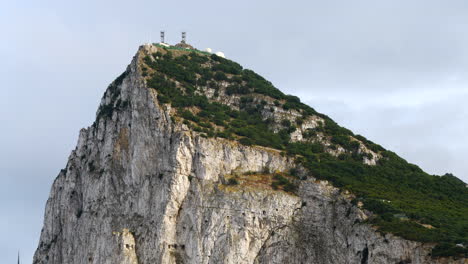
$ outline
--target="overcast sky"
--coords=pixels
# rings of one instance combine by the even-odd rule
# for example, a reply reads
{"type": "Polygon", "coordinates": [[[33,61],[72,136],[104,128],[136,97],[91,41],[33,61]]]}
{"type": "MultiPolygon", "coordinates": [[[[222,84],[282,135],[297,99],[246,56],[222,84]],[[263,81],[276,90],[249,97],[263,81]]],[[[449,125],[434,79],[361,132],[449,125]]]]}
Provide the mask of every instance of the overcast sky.
{"type": "Polygon", "coordinates": [[[0,116],[1,120],[0,149],[0,224],[2,231],[0,238],[1,263],[15,263],[17,250],[21,250],[24,263],[31,263],[42,225],[45,204],[52,183],[61,168],[65,167],[68,156],[75,146],[80,128],[92,125],[100,99],[108,84],[125,69],[140,44],[159,40],[159,31],[165,29],[169,43],[178,43],[182,29],[188,31],[188,42],[200,49],[210,47],[269,79],[284,92],[300,96],[303,101],[334,119],[340,124],[390,149],[432,174],[451,172],[468,183],[468,103],[468,1],[399,0],[255,1],[119,1],[113,0],[47,1],[1,0],[0,5],[0,82],[0,116]]]}

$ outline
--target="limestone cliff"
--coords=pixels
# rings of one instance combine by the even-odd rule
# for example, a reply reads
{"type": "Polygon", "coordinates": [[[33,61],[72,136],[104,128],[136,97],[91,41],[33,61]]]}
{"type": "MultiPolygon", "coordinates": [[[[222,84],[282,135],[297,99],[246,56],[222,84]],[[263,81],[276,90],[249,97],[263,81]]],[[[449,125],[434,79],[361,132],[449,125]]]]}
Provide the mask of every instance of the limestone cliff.
{"type": "MultiPolygon", "coordinates": [[[[46,207],[44,224],[39,245],[34,257],[34,263],[100,264],[187,263],[324,263],[467,263],[463,260],[433,259],[429,254],[433,245],[410,241],[388,234],[381,234],[365,221],[370,214],[352,203],[352,195],[334,187],[326,181],[317,180],[303,168],[298,168],[306,178],[298,182],[298,189],[294,192],[271,188],[272,173],[286,171],[297,167],[294,159],[272,148],[241,145],[237,141],[216,137],[204,137],[173,117],[171,105],[160,103],[157,92],[147,87],[147,81],[142,75],[142,56],[158,51],[156,46],[145,45],[141,47],[124,74],[110,85],[103,98],[96,122],[90,127],[81,130],[77,146],[70,156],[66,168],[61,171],[53,184],[46,207]],[[236,176],[237,184],[230,184],[229,179],[236,176]]],[[[302,140],[301,128],[292,133],[292,140],[302,140]]],[[[312,118],[301,125],[305,128],[315,125],[312,118]]],[[[375,153],[367,162],[372,164],[380,157],[375,153]]],[[[234,108],[237,99],[224,97],[234,108]]]]}

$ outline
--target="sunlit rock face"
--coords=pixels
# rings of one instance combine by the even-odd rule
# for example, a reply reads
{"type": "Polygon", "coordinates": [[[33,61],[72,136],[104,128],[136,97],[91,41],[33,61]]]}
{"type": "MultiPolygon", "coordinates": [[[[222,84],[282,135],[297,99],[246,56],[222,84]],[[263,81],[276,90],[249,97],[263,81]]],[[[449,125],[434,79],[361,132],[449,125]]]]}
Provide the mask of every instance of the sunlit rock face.
{"type": "MultiPolygon", "coordinates": [[[[141,75],[140,62],[142,54],[155,51],[155,46],[142,46],[125,73],[109,87],[102,100],[101,107],[117,101],[122,105],[98,117],[94,125],[81,131],[76,149],[71,154],[65,168],[61,171],[53,184],[46,208],[44,225],[33,263],[66,264],[218,263],[314,263],[318,264],[355,263],[463,263],[463,260],[434,260],[428,255],[432,246],[406,240],[390,235],[381,235],[364,222],[369,214],[351,203],[351,196],[323,181],[319,181],[310,176],[300,181],[298,190],[294,193],[271,188],[271,172],[287,171],[296,166],[292,158],[285,157],[277,150],[261,147],[249,147],[226,139],[202,137],[182,124],[171,119],[171,108],[158,102],[156,91],[148,88],[141,75]],[[239,175],[238,184],[227,184],[231,175],[239,175]],[[245,172],[256,172],[246,176],[245,172]]],[[[316,125],[316,119],[304,123],[304,127],[316,125]]],[[[293,138],[301,140],[300,131],[296,131],[293,138]]]]}

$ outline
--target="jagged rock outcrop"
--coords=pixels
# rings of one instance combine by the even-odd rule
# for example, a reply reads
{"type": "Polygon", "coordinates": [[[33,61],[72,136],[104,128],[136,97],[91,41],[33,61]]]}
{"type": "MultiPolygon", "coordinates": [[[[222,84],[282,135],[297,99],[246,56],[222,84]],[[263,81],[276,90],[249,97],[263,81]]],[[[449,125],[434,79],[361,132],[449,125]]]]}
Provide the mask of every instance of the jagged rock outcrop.
{"type": "Polygon", "coordinates": [[[285,171],[295,166],[294,160],[273,149],[255,146],[245,146],[227,139],[202,137],[171,118],[171,108],[158,102],[156,91],[148,88],[141,74],[139,62],[143,53],[154,52],[155,46],[142,46],[125,73],[111,85],[102,99],[101,108],[115,101],[114,110],[99,115],[94,125],[81,131],[76,149],[71,154],[65,169],[61,171],[53,184],[46,208],[44,224],[39,245],[34,257],[34,263],[81,263],[109,264],[178,263],[313,263],[319,264],[356,263],[464,263],[463,260],[432,259],[429,254],[432,245],[409,241],[388,234],[382,235],[365,222],[366,212],[351,203],[349,194],[311,177],[301,182],[296,194],[271,189],[268,177],[260,173],[267,168],[271,171],[285,171]],[[249,178],[240,178],[238,185],[229,185],[227,180],[231,174],[242,174],[249,171],[259,173],[249,178]]]}

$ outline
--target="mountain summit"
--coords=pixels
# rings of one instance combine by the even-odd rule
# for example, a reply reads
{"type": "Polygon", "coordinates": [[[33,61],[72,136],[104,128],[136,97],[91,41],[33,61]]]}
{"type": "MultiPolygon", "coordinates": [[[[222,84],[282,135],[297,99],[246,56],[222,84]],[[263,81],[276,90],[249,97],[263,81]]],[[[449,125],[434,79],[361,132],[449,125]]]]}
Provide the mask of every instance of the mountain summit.
{"type": "Polygon", "coordinates": [[[468,190],[465,183],[452,175],[436,176],[430,175],[380,146],[338,125],[327,116],[300,102],[298,97],[284,94],[264,78],[232,61],[209,53],[187,48],[149,44],[141,46],[125,72],[110,84],[103,97],[93,125],[81,130],[77,146],[54,182],[46,208],[44,225],[33,263],[84,263],[105,264],[182,263],[309,263],[317,264],[360,263],[466,263],[468,240],[468,190]]]}

